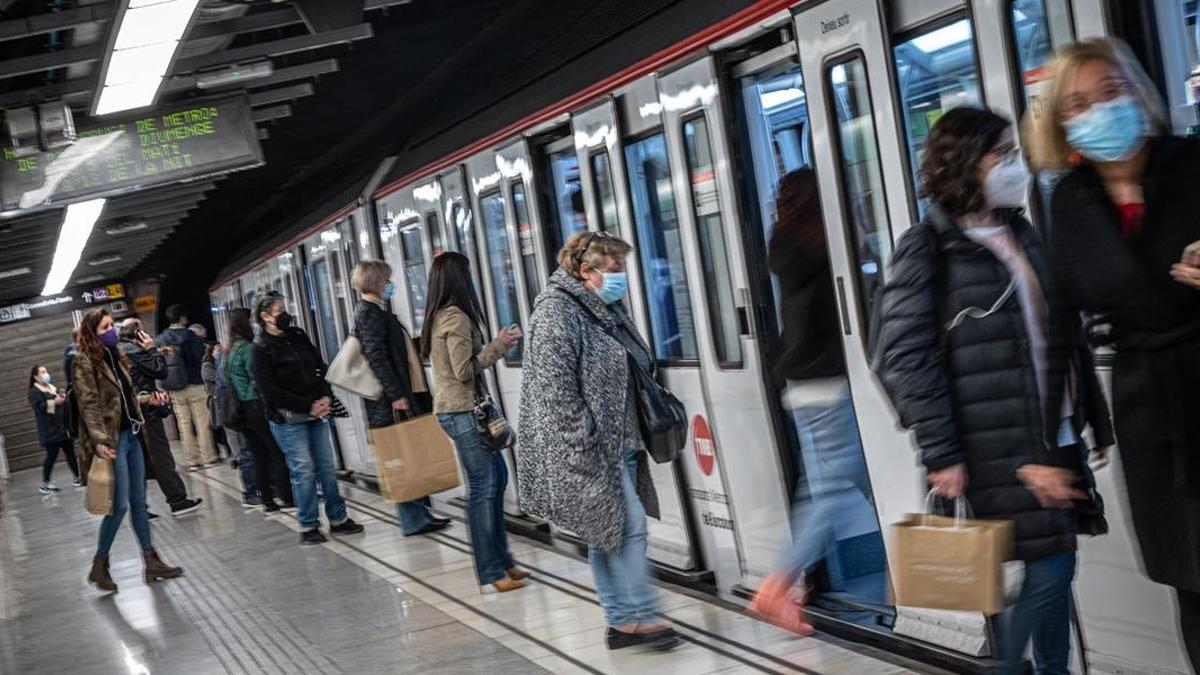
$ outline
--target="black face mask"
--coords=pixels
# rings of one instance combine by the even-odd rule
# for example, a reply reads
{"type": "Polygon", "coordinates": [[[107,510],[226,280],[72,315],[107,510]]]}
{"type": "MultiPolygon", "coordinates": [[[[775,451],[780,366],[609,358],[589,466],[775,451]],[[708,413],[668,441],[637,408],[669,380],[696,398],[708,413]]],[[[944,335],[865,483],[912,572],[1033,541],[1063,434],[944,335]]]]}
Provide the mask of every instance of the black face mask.
{"type": "Polygon", "coordinates": [[[285,311],[275,317],[275,324],[276,328],[282,331],[286,331],[293,325],[293,317],[285,311]]]}

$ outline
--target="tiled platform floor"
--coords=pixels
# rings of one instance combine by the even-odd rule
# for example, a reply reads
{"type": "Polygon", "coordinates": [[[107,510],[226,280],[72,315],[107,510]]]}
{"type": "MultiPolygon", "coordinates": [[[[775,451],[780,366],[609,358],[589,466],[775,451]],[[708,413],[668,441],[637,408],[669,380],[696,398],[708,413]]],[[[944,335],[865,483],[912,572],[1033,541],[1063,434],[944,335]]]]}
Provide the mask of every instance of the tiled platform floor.
{"type": "MultiPolygon", "coordinates": [[[[165,515],[151,524],[156,544],[168,561],[186,567],[186,577],[148,585],[141,580],[141,564],[132,532],[124,526],[113,551],[113,575],[122,590],[107,596],[83,583],[94,548],[98,519],[82,509],[82,491],[67,487],[56,497],[37,494],[37,472],[21,472],[4,486],[0,528],[0,673],[158,674],[257,673],[610,673],[843,673],[863,675],[930,671],[882,652],[823,636],[801,639],[700,598],[662,588],[664,611],[688,641],[671,653],[608,652],[603,645],[603,621],[586,563],[517,537],[511,539],[514,556],[535,571],[528,588],[507,594],[480,593],[475,585],[465,527],[458,522],[442,535],[402,538],[387,503],[371,492],[343,485],[354,518],[366,526],[366,532],[316,547],[299,546],[296,520],[284,514],[268,516],[241,508],[236,471],[222,466],[188,477],[194,494],[206,500],[200,511],[176,519],[165,515]]],[[[149,486],[152,511],[167,513],[155,484],[149,486]]]]}

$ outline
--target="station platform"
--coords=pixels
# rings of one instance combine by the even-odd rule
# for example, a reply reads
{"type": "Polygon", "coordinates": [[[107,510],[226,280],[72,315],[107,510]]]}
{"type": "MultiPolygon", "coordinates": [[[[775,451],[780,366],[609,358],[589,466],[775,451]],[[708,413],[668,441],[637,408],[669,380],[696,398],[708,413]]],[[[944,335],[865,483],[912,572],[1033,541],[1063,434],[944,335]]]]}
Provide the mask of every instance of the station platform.
{"type": "Polygon", "coordinates": [[[105,595],[84,582],[94,549],[99,519],[83,510],[83,491],[66,482],[59,495],[39,495],[37,471],[18,472],[3,486],[0,519],[0,673],[67,672],[82,675],[181,673],[186,675],[282,673],[688,673],[843,673],[859,675],[941,672],[875,649],[820,634],[800,639],[709,598],[660,583],[664,615],[682,634],[685,643],[669,653],[605,649],[604,624],[585,561],[513,534],[513,555],[532,575],[528,588],[506,594],[480,593],[473,574],[465,525],[459,521],[440,534],[403,538],[386,501],[372,492],[345,483],[341,486],[352,517],[367,528],[364,534],[336,538],[321,546],[300,546],[296,520],[289,514],[266,515],[242,507],[236,470],[224,465],[186,475],[192,494],[205,500],[197,512],[172,518],[153,483],[149,487],[151,510],[163,516],[151,522],[155,545],[169,563],[185,567],[185,577],[149,584],[142,582],[140,557],[130,527],[124,525],[112,553],[112,573],[120,592],[105,595]]]}

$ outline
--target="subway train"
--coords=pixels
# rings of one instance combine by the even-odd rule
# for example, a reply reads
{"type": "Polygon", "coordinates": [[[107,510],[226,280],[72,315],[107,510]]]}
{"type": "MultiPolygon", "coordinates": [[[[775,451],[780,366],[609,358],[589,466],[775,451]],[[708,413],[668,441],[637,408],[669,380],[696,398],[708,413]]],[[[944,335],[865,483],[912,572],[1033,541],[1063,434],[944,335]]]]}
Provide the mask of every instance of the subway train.
{"type": "MultiPolygon", "coordinates": [[[[224,271],[209,293],[222,338],[227,311],[272,288],[285,294],[291,311],[331,361],[351,329],[354,300],[349,271],[362,258],[383,258],[396,271],[394,309],[415,335],[422,325],[430,260],[444,250],[463,251],[471,260],[490,328],[526,323],[564,239],[587,228],[616,234],[632,242],[629,303],[638,326],[653,347],[665,384],[685,402],[691,422],[687,448],[676,463],[652,466],[662,503],[662,520],[650,522],[649,550],[660,577],[741,604],[771,570],[789,539],[789,502],[794,486],[821,470],[797,438],[771,366],[780,326],[777,287],[765,264],[779,178],[788,171],[811,166],[818,178],[850,382],[871,494],[845,503],[811,606],[844,634],[918,656],[987,656],[991,635],[983,616],[890,606],[887,578],[887,525],[923,508],[926,486],[913,448],[868,365],[865,336],[874,288],[885,278],[893,244],[921,215],[915,166],[930,127],[946,109],[963,104],[985,105],[1014,120],[1037,112],[1054,48],[1074,39],[1115,34],[1130,40],[1161,84],[1177,134],[1196,126],[1196,92],[1186,85],[1197,58],[1197,0],[1156,0],[1149,14],[1106,0],[768,0],[754,5],[680,43],[407,176],[384,184],[382,165],[359,198],[315,222],[295,223],[294,236],[247,265],[224,271]]],[[[1108,536],[1083,540],[1075,591],[1074,670],[1110,673],[1184,673],[1188,670],[1176,629],[1172,595],[1142,575],[1124,496],[1118,461],[1097,475],[1112,527],[1108,536]]],[[[362,407],[343,391],[353,416],[334,425],[339,461],[348,476],[369,483],[376,472],[362,407]]],[[[522,349],[517,345],[488,376],[496,398],[515,423],[522,369],[522,349]]],[[[511,482],[506,506],[512,522],[570,544],[575,538],[524,517],[511,482]]],[[[459,509],[461,492],[438,495],[439,507],[459,509]]],[[[1028,209],[1037,221],[1041,199],[1032,194],[1028,209]]]]}

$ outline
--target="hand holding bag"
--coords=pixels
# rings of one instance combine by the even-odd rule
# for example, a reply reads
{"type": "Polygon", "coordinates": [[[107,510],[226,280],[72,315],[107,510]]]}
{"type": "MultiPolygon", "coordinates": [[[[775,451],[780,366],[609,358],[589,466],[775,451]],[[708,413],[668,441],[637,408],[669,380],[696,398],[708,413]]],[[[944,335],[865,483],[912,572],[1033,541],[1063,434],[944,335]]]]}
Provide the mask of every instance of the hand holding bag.
{"type": "Polygon", "coordinates": [[[112,510],[114,485],[113,466],[113,461],[98,456],[93,457],[88,473],[85,496],[85,506],[88,512],[95,515],[106,516],[111,514],[112,510]]]}
{"type": "Polygon", "coordinates": [[[361,343],[356,335],[351,334],[344,343],[325,374],[326,381],[351,393],[370,400],[381,400],[384,394],[382,384],[372,370],[363,353],[361,343]]]}
{"type": "Polygon", "coordinates": [[[488,393],[482,377],[477,377],[475,381],[475,407],[473,412],[481,442],[485,449],[495,452],[515,445],[517,439],[515,433],[488,393]]]}

